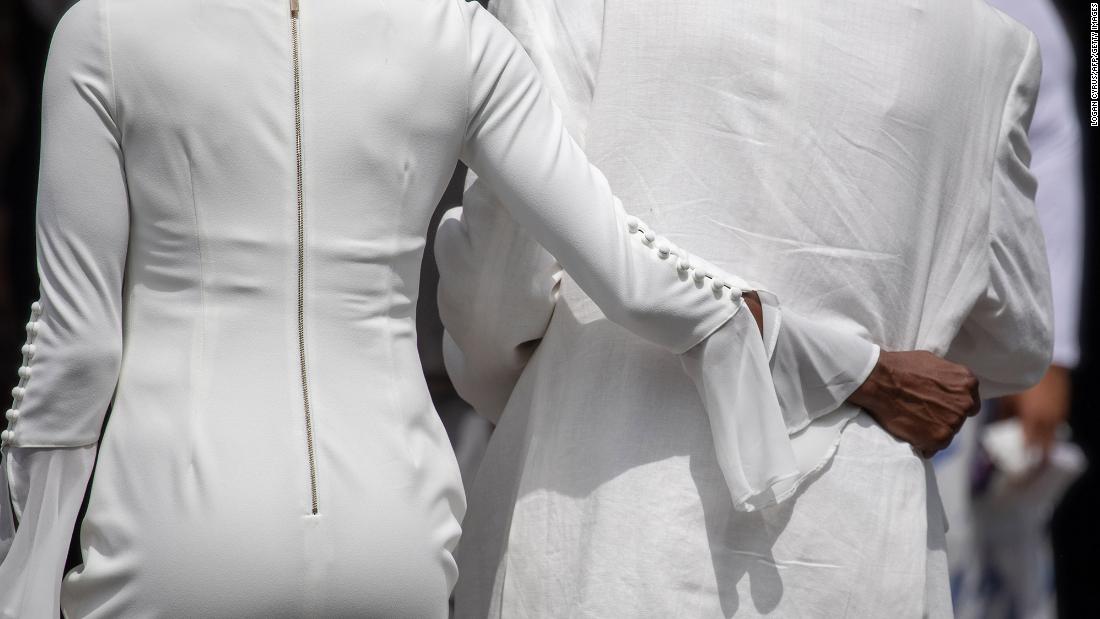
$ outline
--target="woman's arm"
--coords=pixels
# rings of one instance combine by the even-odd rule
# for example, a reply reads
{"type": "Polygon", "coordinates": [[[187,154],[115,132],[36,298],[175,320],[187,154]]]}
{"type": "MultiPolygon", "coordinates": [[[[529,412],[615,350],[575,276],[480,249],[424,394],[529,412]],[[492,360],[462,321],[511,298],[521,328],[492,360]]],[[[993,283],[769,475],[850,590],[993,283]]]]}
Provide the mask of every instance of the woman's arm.
{"type": "Polygon", "coordinates": [[[43,96],[42,145],[36,223],[40,299],[32,310],[18,386],[14,389],[8,429],[3,433],[4,471],[12,488],[25,497],[15,505],[23,514],[0,571],[5,580],[0,588],[0,608],[11,617],[57,617],[57,592],[72,525],[86,485],[101,428],[118,379],[122,352],[122,290],[129,230],[129,211],[119,130],[114,103],[104,2],[83,0],[68,11],[57,26],[47,60],[43,96]]]}
{"type": "MultiPolygon", "coordinates": [[[[484,415],[498,417],[550,317],[559,274],[557,262],[519,227],[481,182],[474,180],[466,194],[463,208],[449,214],[438,234],[436,251],[447,272],[440,282],[441,313],[454,341],[447,341],[448,368],[461,393],[484,415]]],[[[599,67],[604,11],[602,2],[589,0],[553,0],[545,3],[526,0],[497,0],[488,6],[523,46],[539,73],[544,88],[561,111],[568,132],[583,147],[599,67]]],[[[775,347],[769,347],[773,379],[790,431],[798,431],[815,418],[837,409],[865,380],[878,359],[878,347],[857,335],[785,311],[769,311],[769,335],[775,334],[775,347]]]]}
{"type": "MultiPolygon", "coordinates": [[[[563,266],[609,319],[673,353],[685,353],[724,326],[733,337],[728,355],[730,372],[714,387],[728,392],[729,417],[736,415],[736,436],[720,453],[720,462],[737,506],[750,510],[779,496],[774,489],[798,475],[786,428],[769,373],[768,355],[752,315],[743,309],[741,281],[732,275],[710,268],[625,213],[603,175],[589,163],[582,150],[566,131],[562,117],[543,88],[531,60],[505,28],[477,4],[457,1],[468,23],[470,87],[468,126],[462,157],[509,210],[512,217],[563,266]]],[[[775,297],[763,291],[764,302],[776,306],[775,297]]]]}
{"type": "MultiPolygon", "coordinates": [[[[466,207],[452,212],[441,227],[435,248],[453,276],[440,279],[441,313],[455,340],[447,342],[448,368],[461,392],[485,415],[498,417],[551,315],[561,267],[516,224],[482,181],[474,181],[466,195],[466,207]]],[[[879,347],[857,334],[767,303],[764,334],[774,385],[789,432],[796,432],[846,402],[858,402],[900,438],[928,451],[954,433],[971,407],[966,404],[969,371],[910,351],[879,357],[879,347]],[[912,421],[887,394],[904,390],[924,413],[912,421]]],[[[603,2],[564,0],[533,2],[526,0],[499,0],[489,5],[529,53],[546,91],[561,110],[566,129],[583,145],[597,79],[602,42],[603,2]]],[[[697,383],[728,381],[734,370],[714,363],[694,363],[710,380],[690,372],[697,383]]],[[[689,356],[714,358],[715,340],[691,349],[689,356]]],[[[712,419],[712,425],[726,424],[724,420],[712,419]]]]}
{"type": "Polygon", "coordinates": [[[547,249],[612,320],[674,352],[685,352],[730,319],[741,308],[741,290],[733,277],[715,270],[692,269],[693,260],[624,210],[601,172],[589,163],[580,147],[565,130],[562,116],[545,91],[531,61],[512,36],[479,5],[461,2],[469,22],[470,86],[468,123],[462,158],[492,190],[519,225],[547,249]]]}
{"type": "Polygon", "coordinates": [[[97,444],[81,447],[59,448],[8,448],[0,459],[0,571],[0,618],[58,617],[61,580],[73,530],[95,461],[97,444]],[[17,533],[14,525],[17,517],[20,523],[17,533]],[[12,485],[9,493],[9,479],[12,485]]]}

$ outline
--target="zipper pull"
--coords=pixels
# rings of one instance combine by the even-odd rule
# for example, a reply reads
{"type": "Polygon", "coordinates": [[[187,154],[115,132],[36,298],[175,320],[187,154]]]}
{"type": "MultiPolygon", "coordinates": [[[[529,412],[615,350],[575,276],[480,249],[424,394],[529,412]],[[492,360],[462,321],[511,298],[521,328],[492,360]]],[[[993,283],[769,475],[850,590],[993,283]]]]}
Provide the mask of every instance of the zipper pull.
{"type": "Polygon", "coordinates": [[[299,0],[289,0],[290,4],[291,18],[298,18],[299,6],[299,0]]]}

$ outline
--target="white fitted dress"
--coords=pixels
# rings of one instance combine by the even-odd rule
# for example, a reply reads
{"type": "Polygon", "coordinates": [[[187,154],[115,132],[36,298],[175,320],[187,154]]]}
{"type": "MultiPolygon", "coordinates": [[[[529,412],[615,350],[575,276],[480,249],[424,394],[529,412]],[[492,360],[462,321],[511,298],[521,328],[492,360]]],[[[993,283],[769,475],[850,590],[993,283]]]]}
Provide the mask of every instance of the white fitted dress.
{"type": "MultiPolygon", "coordinates": [[[[3,494],[13,494],[0,513],[0,617],[55,617],[59,605],[67,617],[443,617],[457,572],[452,555],[466,505],[457,466],[423,380],[415,344],[415,299],[428,220],[460,158],[506,199],[513,217],[530,230],[613,320],[673,353],[685,353],[717,331],[734,343],[714,372],[765,381],[765,389],[734,390],[732,378],[710,384],[757,418],[726,473],[746,495],[774,496],[796,471],[778,401],[767,385],[767,351],[741,301],[739,280],[715,268],[702,274],[681,250],[629,215],[566,132],[526,53],[481,6],[457,0],[300,0],[184,0],[80,0],[63,18],[53,39],[46,72],[37,237],[41,298],[32,309],[24,360],[4,436],[3,494]],[[90,501],[80,534],[83,564],[62,577],[64,550],[89,475],[90,501]]],[[[777,300],[764,294],[773,317],[777,300]]]]}

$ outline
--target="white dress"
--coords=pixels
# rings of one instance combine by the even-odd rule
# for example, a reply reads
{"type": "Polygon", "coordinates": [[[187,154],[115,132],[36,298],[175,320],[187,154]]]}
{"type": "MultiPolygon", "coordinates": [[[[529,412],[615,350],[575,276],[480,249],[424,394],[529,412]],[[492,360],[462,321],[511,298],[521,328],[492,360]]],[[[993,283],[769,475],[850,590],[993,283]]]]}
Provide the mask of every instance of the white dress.
{"type": "Polygon", "coordinates": [[[854,368],[832,345],[815,350],[822,325],[893,350],[927,349],[973,368],[987,396],[1021,389],[1037,381],[1049,363],[1052,337],[1049,277],[1034,205],[1026,133],[1040,73],[1036,44],[1026,30],[978,1],[783,3],[764,1],[667,3],[654,0],[497,0],[490,6],[527,48],[577,136],[633,212],[747,279],[764,281],[784,299],[783,320],[771,361],[776,390],[805,399],[811,420],[789,425],[805,482],[789,501],[748,514],[737,509],[722,470],[724,435],[741,427],[735,406],[716,417],[676,358],[612,325],[555,260],[504,216],[491,189],[473,179],[461,210],[448,214],[437,236],[441,315],[450,336],[446,361],[460,394],[498,423],[469,496],[470,505],[458,554],[457,617],[910,617],[950,615],[942,513],[929,464],[849,405],[835,407],[854,368]]]}
{"type": "MultiPolygon", "coordinates": [[[[66,617],[443,617],[457,573],[452,555],[466,504],[457,466],[425,387],[415,345],[415,304],[427,222],[460,158],[507,200],[512,213],[550,250],[609,316],[674,355],[720,334],[726,361],[701,372],[703,387],[751,412],[760,429],[728,463],[745,495],[773,496],[796,471],[777,398],[769,389],[740,389],[728,376],[767,377],[767,350],[741,300],[738,279],[717,269],[695,279],[680,250],[628,215],[569,135],[528,58],[508,32],[478,5],[456,0],[300,0],[214,0],[81,0],[64,16],[56,31],[46,68],[41,179],[37,217],[41,299],[32,307],[24,359],[3,439],[3,495],[10,480],[14,511],[0,508],[0,617],[66,617]],[[61,578],[65,547],[94,461],[89,503],[80,533],[83,564],[61,578]]],[[[764,292],[775,333],[777,299],[764,292]]]]}

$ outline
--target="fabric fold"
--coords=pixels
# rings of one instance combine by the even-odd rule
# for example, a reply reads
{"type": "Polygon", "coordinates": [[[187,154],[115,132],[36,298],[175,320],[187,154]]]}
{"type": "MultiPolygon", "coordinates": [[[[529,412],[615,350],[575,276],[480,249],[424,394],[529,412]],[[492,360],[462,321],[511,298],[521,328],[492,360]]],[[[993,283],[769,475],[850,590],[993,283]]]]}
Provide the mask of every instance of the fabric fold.
{"type": "Polygon", "coordinates": [[[58,617],[60,613],[60,593],[62,577],[74,527],[95,462],[98,445],[94,443],[86,446],[66,448],[7,448],[0,459],[0,490],[3,500],[0,506],[0,584],[0,618],[58,617]],[[21,524],[16,527],[16,516],[21,524]]]}
{"type": "MultiPolygon", "coordinates": [[[[754,511],[775,504],[793,493],[800,473],[768,365],[766,342],[770,332],[766,325],[763,337],[751,313],[743,306],[738,312],[709,338],[680,356],[683,367],[698,389],[710,424],[717,459],[737,511],[754,511]]],[[[763,305],[776,309],[772,299],[762,296],[763,305]]]]}

